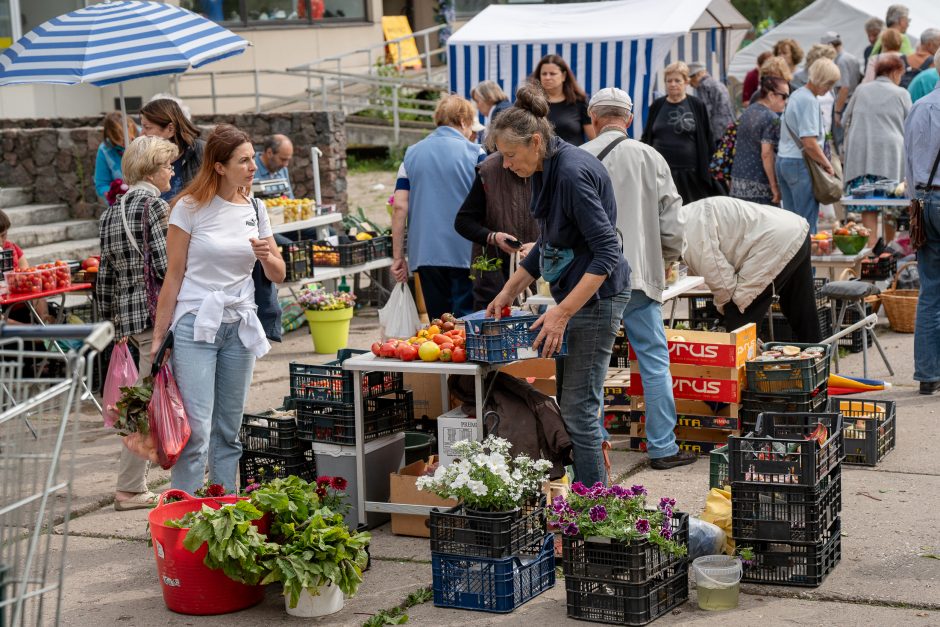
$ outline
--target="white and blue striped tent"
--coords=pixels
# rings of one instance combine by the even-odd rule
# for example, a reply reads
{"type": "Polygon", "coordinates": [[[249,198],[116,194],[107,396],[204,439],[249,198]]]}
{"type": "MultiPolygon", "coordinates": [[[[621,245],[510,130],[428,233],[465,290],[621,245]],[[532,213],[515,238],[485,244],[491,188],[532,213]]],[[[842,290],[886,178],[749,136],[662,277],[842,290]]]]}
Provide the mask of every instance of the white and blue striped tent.
{"type": "Polygon", "coordinates": [[[661,89],[658,71],[668,63],[675,60],[703,62],[713,75],[724,77],[727,64],[750,25],[726,0],[616,0],[607,2],[537,5],[491,5],[458,30],[448,41],[450,89],[468,98],[472,88],[482,80],[495,80],[511,98],[545,54],[558,54],[567,61],[582,87],[590,94],[604,87],[617,87],[629,92],[635,103],[633,134],[639,136],[655,89],[661,89]]]}

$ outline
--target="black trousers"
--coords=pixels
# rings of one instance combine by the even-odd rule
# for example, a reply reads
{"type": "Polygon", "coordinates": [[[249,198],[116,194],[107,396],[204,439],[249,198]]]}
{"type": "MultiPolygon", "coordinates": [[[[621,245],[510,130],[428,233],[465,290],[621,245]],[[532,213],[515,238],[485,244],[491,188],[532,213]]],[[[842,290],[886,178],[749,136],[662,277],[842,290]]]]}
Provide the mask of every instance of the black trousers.
{"type": "Polygon", "coordinates": [[[750,322],[760,325],[772,303],[774,290],[779,297],[780,308],[793,332],[795,340],[800,343],[816,343],[822,340],[816,304],[813,272],[810,251],[810,241],[808,237],[797,253],[772,282],[742,313],[732,301],[725,305],[724,318],[725,328],[730,331],[750,322]]]}
{"type": "Polygon", "coordinates": [[[461,268],[434,266],[422,266],[416,270],[420,279],[422,294],[429,319],[439,318],[443,313],[451,313],[457,317],[463,316],[473,312],[473,285],[469,277],[470,272],[469,268],[461,268]]]}

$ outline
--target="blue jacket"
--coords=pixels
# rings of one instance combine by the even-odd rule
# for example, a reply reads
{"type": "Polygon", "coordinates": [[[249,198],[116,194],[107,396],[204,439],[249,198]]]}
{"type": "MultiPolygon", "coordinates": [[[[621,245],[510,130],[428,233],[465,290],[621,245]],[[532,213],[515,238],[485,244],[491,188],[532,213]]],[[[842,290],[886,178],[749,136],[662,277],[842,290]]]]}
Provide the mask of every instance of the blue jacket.
{"type": "Polygon", "coordinates": [[[113,145],[110,141],[105,140],[98,146],[94,175],[94,182],[97,195],[103,198],[108,191],[113,180],[118,179],[123,179],[121,168],[121,162],[124,150],[123,147],[113,145]]]}
{"type": "Polygon", "coordinates": [[[475,167],[483,154],[480,146],[469,141],[457,130],[448,126],[441,126],[424,139],[408,148],[404,158],[404,164],[409,186],[407,252],[409,267],[413,272],[423,266],[437,267],[470,268],[471,243],[456,232],[453,225],[457,213],[469,192],[476,175],[475,167]]]}
{"type": "Polygon", "coordinates": [[[617,207],[612,183],[604,165],[594,156],[555,137],[550,142],[541,172],[536,172],[532,177],[532,213],[539,225],[541,234],[537,244],[521,264],[533,277],[540,277],[541,246],[545,243],[556,247],[573,249],[575,256],[563,273],[551,286],[552,296],[560,303],[574,288],[585,273],[603,275],[607,278],[592,299],[613,297],[630,286],[630,268],[622,253],[621,243],[616,231],[617,207]]]}

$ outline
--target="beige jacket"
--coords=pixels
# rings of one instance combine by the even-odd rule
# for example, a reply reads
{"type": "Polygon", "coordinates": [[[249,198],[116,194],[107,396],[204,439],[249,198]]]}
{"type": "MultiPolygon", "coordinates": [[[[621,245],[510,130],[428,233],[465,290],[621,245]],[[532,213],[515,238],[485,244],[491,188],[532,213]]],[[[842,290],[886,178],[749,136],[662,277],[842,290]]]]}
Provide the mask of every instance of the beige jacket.
{"type": "MultiPolygon", "coordinates": [[[[623,252],[631,269],[631,289],[641,291],[652,300],[662,303],[662,293],[665,288],[665,262],[670,263],[679,259],[682,253],[683,237],[683,226],[679,211],[682,201],[673,181],[669,167],[664,158],[653,147],[628,138],[615,147],[603,161],[612,181],[617,205],[617,227],[623,240],[623,252]]],[[[622,134],[616,131],[607,131],[581,147],[597,157],[611,142],[622,134]]]]}
{"type": "Polygon", "coordinates": [[[743,312],[772,282],[798,252],[808,236],[809,226],[805,219],[781,208],[753,203],[729,197],[711,197],[683,206],[681,212],[685,221],[686,250],[684,257],[691,275],[703,276],[714,297],[715,303],[721,311],[730,300],[743,312]]]}

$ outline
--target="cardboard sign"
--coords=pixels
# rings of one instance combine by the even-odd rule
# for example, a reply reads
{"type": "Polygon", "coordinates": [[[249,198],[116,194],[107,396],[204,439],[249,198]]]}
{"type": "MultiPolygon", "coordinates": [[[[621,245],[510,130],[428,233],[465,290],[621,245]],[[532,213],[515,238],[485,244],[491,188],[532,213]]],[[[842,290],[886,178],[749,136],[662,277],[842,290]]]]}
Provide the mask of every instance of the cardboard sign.
{"type": "MultiPolygon", "coordinates": [[[[414,36],[386,45],[387,57],[392,63],[400,68],[422,69],[422,65],[414,36]]],[[[411,27],[406,16],[400,15],[382,16],[382,27],[386,42],[412,34],[411,27]]]]}
{"type": "MultiPolygon", "coordinates": [[[[745,368],[727,368],[678,364],[670,366],[673,381],[673,398],[733,403],[739,403],[746,384],[745,368]]],[[[643,396],[643,385],[636,362],[631,362],[631,373],[629,391],[632,397],[643,396]]]]}
{"type": "Polygon", "coordinates": [[[479,440],[478,433],[478,424],[475,418],[464,413],[459,407],[437,417],[440,463],[445,466],[453,462],[456,456],[452,448],[454,443],[463,440],[479,440]]]}
{"type": "MultiPolygon", "coordinates": [[[[740,367],[756,356],[757,325],[750,323],[729,333],[671,329],[665,328],[671,363],[736,368],[740,367]],[[683,338],[678,341],[672,338],[683,338]]],[[[636,356],[631,345],[629,352],[630,362],[636,362],[636,356]]]]}

